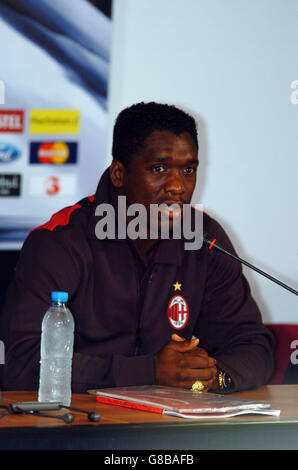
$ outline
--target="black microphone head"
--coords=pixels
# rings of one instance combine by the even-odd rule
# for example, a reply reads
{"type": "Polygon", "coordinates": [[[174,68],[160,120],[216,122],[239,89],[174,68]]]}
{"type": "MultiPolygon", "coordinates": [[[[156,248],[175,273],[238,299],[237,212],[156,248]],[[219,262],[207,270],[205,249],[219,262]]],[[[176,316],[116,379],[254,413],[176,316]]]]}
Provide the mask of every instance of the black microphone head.
{"type": "Polygon", "coordinates": [[[203,236],[203,243],[207,246],[209,246],[215,239],[215,237],[207,233],[204,233],[203,236]]]}
{"type": "Polygon", "coordinates": [[[208,233],[204,233],[203,236],[203,240],[204,244],[208,244],[210,240],[211,243],[211,237],[208,233]]]}
{"type": "Polygon", "coordinates": [[[203,244],[208,247],[209,251],[210,251],[214,248],[227,253],[228,255],[229,253],[220,246],[217,242],[217,238],[207,233],[204,233],[203,236],[203,244]]]}

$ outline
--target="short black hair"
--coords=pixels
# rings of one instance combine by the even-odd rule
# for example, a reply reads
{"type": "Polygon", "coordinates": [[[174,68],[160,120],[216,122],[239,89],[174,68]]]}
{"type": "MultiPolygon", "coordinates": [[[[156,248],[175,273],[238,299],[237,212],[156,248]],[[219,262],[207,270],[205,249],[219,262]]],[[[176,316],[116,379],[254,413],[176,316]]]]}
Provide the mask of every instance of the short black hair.
{"type": "Polygon", "coordinates": [[[152,102],[147,103],[141,102],[124,109],[119,114],[115,122],[113,133],[113,137],[112,154],[113,158],[121,162],[128,168],[131,157],[143,148],[146,139],[153,131],[162,130],[167,130],[172,132],[177,136],[187,131],[192,137],[197,148],[199,149],[196,123],[194,118],[182,110],[173,105],[163,104],[152,102]]]}

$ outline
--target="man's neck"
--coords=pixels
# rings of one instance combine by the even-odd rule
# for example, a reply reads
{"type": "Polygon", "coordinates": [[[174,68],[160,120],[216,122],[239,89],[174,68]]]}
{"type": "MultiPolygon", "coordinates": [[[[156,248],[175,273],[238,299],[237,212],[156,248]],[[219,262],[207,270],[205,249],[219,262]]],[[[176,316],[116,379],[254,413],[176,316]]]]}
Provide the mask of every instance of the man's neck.
{"type": "Polygon", "coordinates": [[[151,261],[152,258],[155,252],[155,248],[156,248],[159,241],[160,240],[152,239],[139,239],[141,238],[132,241],[137,250],[141,255],[143,257],[147,260],[147,262],[151,261]]]}

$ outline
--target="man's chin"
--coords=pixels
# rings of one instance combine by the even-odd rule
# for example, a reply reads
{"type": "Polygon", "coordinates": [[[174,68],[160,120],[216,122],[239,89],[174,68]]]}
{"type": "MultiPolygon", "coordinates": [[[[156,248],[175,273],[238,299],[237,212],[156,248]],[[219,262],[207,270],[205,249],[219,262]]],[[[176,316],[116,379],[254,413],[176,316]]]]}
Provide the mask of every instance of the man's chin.
{"type": "Polygon", "coordinates": [[[161,209],[161,217],[165,219],[165,220],[169,220],[169,224],[170,222],[175,223],[173,222],[180,219],[182,214],[182,210],[180,206],[179,208],[178,206],[174,208],[170,207],[165,207],[161,209]]]}
{"type": "Polygon", "coordinates": [[[181,238],[181,235],[179,235],[181,232],[181,218],[179,217],[169,217],[168,220],[164,221],[160,221],[158,225],[158,229],[154,228],[151,227],[151,232],[152,238],[164,239],[181,238]]]}

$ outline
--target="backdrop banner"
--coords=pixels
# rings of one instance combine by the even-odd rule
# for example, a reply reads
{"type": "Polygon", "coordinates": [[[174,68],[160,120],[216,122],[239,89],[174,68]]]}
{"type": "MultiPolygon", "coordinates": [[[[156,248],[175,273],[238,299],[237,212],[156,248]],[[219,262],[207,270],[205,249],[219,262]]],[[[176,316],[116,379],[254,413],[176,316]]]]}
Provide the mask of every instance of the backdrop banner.
{"type": "Polygon", "coordinates": [[[0,0],[1,81],[3,94],[0,109],[0,249],[19,249],[30,230],[46,222],[53,213],[66,206],[74,204],[82,198],[95,192],[99,178],[105,167],[106,130],[107,124],[107,98],[110,63],[111,22],[111,1],[63,0],[56,2],[49,0],[0,0]]]}

